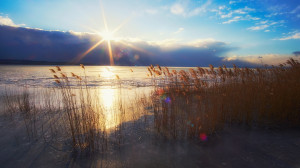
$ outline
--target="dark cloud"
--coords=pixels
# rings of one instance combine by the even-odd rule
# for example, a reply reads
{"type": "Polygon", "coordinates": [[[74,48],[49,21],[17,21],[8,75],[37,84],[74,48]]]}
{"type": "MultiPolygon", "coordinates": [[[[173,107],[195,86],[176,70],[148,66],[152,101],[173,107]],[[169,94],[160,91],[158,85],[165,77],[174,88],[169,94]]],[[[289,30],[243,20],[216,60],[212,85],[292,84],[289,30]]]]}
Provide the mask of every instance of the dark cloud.
{"type": "MultiPolygon", "coordinates": [[[[101,40],[101,37],[92,34],[84,33],[65,32],[55,31],[48,31],[33,29],[18,27],[0,26],[0,59],[30,60],[35,61],[65,62],[70,63],[74,63],[75,58],[83,53],[96,43],[101,40]]],[[[115,64],[118,65],[140,65],[159,64],[165,66],[208,66],[210,63],[216,66],[224,64],[229,64],[233,63],[224,59],[227,53],[228,52],[237,49],[222,42],[212,41],[200,41],[199,44],[192,44],[199,47],[187,46],[179,46],[171,48],[165,48],[162,46],[148,43],[143,41],[133,42],[128,40],[121,42],[112,42],[115,64]]],[[[102,65],[109,65],[109,58],[107,54],[107,46],[105,42],[92,51],[78,62],[75,63],[82,63],[102,65]]],[[[245,65],[251,65],[239,60],[236,64],[245,65]]]]}
{"type": "Polygon", "coordinates": [[[296,51],[292,53],[297,57],[300,56],[300,51],[296,51]]]}

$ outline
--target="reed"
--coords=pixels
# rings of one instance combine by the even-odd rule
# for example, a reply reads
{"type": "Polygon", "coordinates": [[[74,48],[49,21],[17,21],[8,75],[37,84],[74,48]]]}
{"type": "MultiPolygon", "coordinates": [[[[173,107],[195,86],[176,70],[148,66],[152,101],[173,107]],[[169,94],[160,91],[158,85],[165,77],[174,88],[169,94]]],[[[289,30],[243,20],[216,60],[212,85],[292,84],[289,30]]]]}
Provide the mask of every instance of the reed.
{"type": "Polygon", "coordinates": [[[263,68],[252,69],[248,68],[239,68],[234,65],[232,69],[225,66],[216,68],[211,65],[207,69],[199,67],[185,71],[174,71],[171,73],[165,73],[158,68],[158,70],[151,67],[147,68],[153,73],[160,74],[164,74],[165,85],[157,86],[153,96],[154,100],[154,117],[156,130],[166,137],[173,138],[178,138],[199,137],[200,134],[205,133],[211,134],[220,129],[225,125],[237,124],[250,126],[277,127],[292,127],[299,126],[300,116],[300,64],[297,60],[291,59],[277,67],[274,66],[263,68]]]}
{"type": "Polygon", "coordinates": [[[91,92],[89,88],[85,69],[84,65],[80,65],[84,72],[84,76],[82,77],[72,73],[70,77],[65,73],[64,73],[60,67],[56,67],[57,71],[51,69],[50,71],[55,74],[53,76],[57,84],[57,88],[60,92],[62,96],[62,110],[66,115],[66,121],[68,125],[69,134],[71,135],[72,146],[74,151],[85,152],[83,151],[94,152],[100,150],[105,150],[106,146],[106,139],[107,135],[104,120],[99,101],[91,92]],[[71,80],[80,88],[78,89],[73,89],[71,86],[71,80]]]}
{"type": "Polygon", "coordinates": [[[14,93],[5,92],[4,102],[7,114],[12,120],[16,116],[20,116],[25,126],[29,139],[36,139],[42,137],[46,143],[53,145],[59,141],[70,144],[73,151],[90,153],[107,151],[110,144],[117,145],[119,149],[126,140],[125,122],[130,118],[136,126],[141,126],[139,121],[144,121],[144,128],[154,128],[155,132],[164,137],[172,139],[192,139],[196,138],[205,139],[206,135],[215,133],[225,126],[236,124],[249,127],[298,127],[300,122],[300,62],[290,59],[286,63],[275,66],[252,69],[248,68],[240,68],[234,65],[232,69],[222,66],[216,68],[211,65],[207,68],[192,68],[187,71],[178,71],[157,65],[148,67],[148,74],[153,83],[154,91],[148,94],[135,93],[130,100],[123,100],[121,78],[116,74],[119,97],[114,103],[114,107],[111,112],[115,119],[115,123],[120,123],[112,128],[114,134],[109,134],[102,102],[95,91],[88,85],[89,79],[84,65],[80,66],[83,72],[81,76],[74,73],[66,73],[58,66],[51,70],[55,87],[35,95],[24,88],[22,92],[14,93]]]}

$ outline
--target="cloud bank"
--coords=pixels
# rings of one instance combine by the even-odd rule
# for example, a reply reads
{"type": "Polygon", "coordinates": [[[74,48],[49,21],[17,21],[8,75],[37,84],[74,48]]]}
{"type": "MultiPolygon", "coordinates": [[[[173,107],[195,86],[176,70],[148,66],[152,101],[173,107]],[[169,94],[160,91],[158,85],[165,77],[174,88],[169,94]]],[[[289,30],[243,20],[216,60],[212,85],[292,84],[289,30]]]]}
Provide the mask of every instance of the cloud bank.
{"type": "Polygon", "coordinates": [[[299,51],[296,51],[291,54],[267,54],[257,55],[239,56],[234,56],[228,57],[225,59],[232,62],[235,61],[242,61],[258,65],[266,65],[264,64],[270,65],[274,65],[276,66],[282,63],[285,63],[289,58],[293,58],[294,59],[299,60],[298,55],[299,57],[300,53],[299,51]]]}
{"type": "MultiPolygon", "coordinates": [[[[35,29],[19,27],[6,26],[2,25],[0,28],[0,59],[30,60],[37,61],[63,62],[72,63],[82,63],[102,65],[109,65],[109,58],[107,52],[107,43],[105,42],[98,46],[79,61],[75,62],[73,61],[102,39],[100,36],[95,34],[75,32],[47,31],[39,29],[35,29]]],[[[176,44],[176,41],[146,42],[148,41],[124,39],[123,40],[111,42],[112,46],[115,63],[117,65],[141,65],[158,64],[166,66],[207,66],[212,63],[215,66],[232,63],[229,61],[223,61],[228,52],[237,49],[224,42],[217,41],[212,39],[201,39],[188,43],[180,45],[176,44]]],[[[250,65],[246,62],[240,61],[240,65],[250,65]]]]}

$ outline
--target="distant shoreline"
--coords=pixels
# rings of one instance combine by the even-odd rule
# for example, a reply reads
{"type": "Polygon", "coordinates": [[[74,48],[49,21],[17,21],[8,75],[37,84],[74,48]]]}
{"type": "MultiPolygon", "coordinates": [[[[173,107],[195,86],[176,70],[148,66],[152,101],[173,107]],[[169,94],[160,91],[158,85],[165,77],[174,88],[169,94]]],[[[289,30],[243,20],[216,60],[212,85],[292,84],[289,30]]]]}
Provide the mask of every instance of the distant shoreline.
{"type": "MultiPolygon", "coordinates": [[[[58,62],[44,61],[40,61],[24,60],[7,59],[0,59],[0,65],[78,65],[81,63],[75,64],[64,62],[58,62]]],[[[82,63],[82,64],[89,65],[98,65],[96,64],[86,63],[82,63]]]]}
{"type": "MultiPolygon", "coordinates": [[[[101,64],[84,62],[76,63],[66,62],[62,62],[44,61],[24,60],[12,59],[11,59],[0,59],[0,65],[62,65],[66,66],[79,65],[81,64],[91,66],[111,66],[108,64],[101,64]]],[[[169,67],[208,67],[208,65],[204,66],[202,65],[194,66],[176,65],[171,65],[159,64],[160,66],[169,67]]],[[[115,66],[150,66],[151,64],[152,63],[150,63],[146,65],[121,65],[115,64],[115,66]]],[[[239,66],[241,67],[256,68],[262,66],[256,65],[251,65],[247,66],[239,66]]],[[[226,65],[226,63],[225,63],[221,65],[225,65],[229,68],[231,68],[234,66],[230,65],[226,65]]],[[[153,63],[152,64],[153,65],[158,65],[154,63],[153,63]]],[[[216,67],[218,67],[217,64],[216,67]]]]}
{"type": "MultiPolygon", "coordinates": [[[[6,59],[0,59],[0,65],[57,65],[70,66],[74,66],[82,64],[84,65],[93,66],[111,66],[107,64],[99,64],[87,63],[81,62],[76,64],[67,62],[58,62],[46,61],[42,61],[24,60],[6,59]]],[[[148,65],[114,65],[117,66],[135,66],[142,67],[152,65],[150,64],[148,65]]],[[[177,66],[167,65],[163,65],[161,66],[176,67],[191,67],[189,66],[177,66]]],[[[157,64],[152,64],[155,65],[157,64]]]]}

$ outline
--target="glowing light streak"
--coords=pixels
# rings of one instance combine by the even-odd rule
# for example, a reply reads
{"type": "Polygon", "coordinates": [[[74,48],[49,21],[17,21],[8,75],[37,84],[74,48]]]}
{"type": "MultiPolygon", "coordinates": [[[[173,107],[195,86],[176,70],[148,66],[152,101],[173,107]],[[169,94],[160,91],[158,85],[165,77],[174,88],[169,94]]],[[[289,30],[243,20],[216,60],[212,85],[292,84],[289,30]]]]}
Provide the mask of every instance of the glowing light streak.
{"type": "Polygon", "coordinates": [[[110,60],[110,65],[113,66],[114,64],[114,62],[112,52],[110,40],[107,40],[108,47],[110,60]]]}
{"type": "MultiPolygon", "coordinates": [[[[108,55],[109,55],[110,65],[113,66],[114,64],[114,60],[112,48],[111,43],[112,39],[113,41],[117,41],[118,40],[117,39],[113,37],[114,33],[120,30],[123,26],[127,24],[130,19],[130,17],[124,21],[117,27],[112,31],[109,31],[107,21],[103,7],[103,5],[100,5],[101,11],[102,13],[103,23],[105,27],[105,31],[103,32],[98,32],[90,28],[93,31],[99,34],[102,38],[102,40],[101,40],[90,48],[87,51],[75,58],[75,62],[77,62],[81,60],[83,58],[89,53],[102,43],[103,41],[107,41],[108,55]]],[[[142,49],[132,45],[133,44],[129,44],[119,41],[117,42],[119,42],[125,45],[138,51],[152,55],[152,54],[142,49]]],[[[102,1],[100,1],[100,4],[102,4],[102,1]]]]}
{"type": "Polygon", "coordinates": [[[121,41],[118,41],[118,42],[131,48],[144,53],[149,55],[153,55],[153,54],[143,49],[138,47],[131,44],[126,43],[121,41]]]}
{"type": "Polygon", "coordinates": [[[79,61],[94,49],[101,44],[104,40],[103,38],[102,40],[98,42],[90,48],[85,52],[77,57],[75,58],[73,62],[78,62],[79,61]]]}

